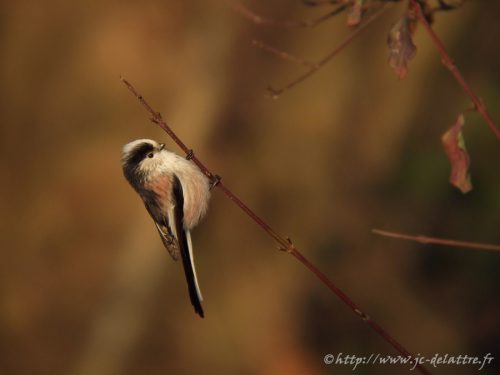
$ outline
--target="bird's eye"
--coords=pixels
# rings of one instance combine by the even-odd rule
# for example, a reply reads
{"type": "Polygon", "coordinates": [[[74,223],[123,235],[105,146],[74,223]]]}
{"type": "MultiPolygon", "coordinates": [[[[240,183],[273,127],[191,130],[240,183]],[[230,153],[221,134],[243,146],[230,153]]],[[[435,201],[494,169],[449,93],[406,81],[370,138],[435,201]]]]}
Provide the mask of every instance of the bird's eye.
{"type": "Polygon", "coordinates": [[[154,154],[152,153],[148,153],[147,156],[149,158],[153,158],[154,154]]]}

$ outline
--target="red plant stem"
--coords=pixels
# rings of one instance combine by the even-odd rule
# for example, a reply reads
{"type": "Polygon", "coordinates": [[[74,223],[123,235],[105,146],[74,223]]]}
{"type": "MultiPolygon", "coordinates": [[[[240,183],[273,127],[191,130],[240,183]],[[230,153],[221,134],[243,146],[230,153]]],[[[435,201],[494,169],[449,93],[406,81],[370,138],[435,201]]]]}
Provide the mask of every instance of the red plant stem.
{"type": "Polygon", "coordinates": [[[282,93],[291,89],[311,76],[319,70],[341,52],[370,24],[387,8],[385,2],[381,7],[372,14],[361,24],[355,29],[332,51],[322,59],[311,67],[307,72],[301,75],[281,88],[277,89],[270,87],[269,90],[274,98],[278,98],[282,93]]]}
{"type": "Polygon", "coordinates": [[[339,14],[347,8],[347,4],[341,4],[333,10],[323,15],[316,19],[301,21],[278,21],[267,18],[256,13],[241,3],[233,0],[226,0],[226,3],[235,11],[245,18],[256,24],[265,25],[273,27],[286,28],[297,28],[314,27],[334,16],[339,14]]]}
{"type": "MultiPolygon", "coordinates": [[[[256,214],[221,182],[220,178],[209,170],[176,135],[163,119],[160,113],[155,111],[137,91],[126,79],[120,78],[123,82],[151,115],[151,121],[159,125],[174,141],[186,154],[192,155],[191,159],[209,179],[219,179],[216,186],[233,202],[241,209],[278,243],[280,249],[292,255],[301,263],[306,267],[346,305],[362,319],[365,323],[403,356],[416,358],[407,350],[393,337],[389,333],[362,311],[358,305],[340,289],[322,272],[305,257],[295,246],[290,239],[282,236],[277,233],[262,219],[256,214]]],[[[429,374],[428,370],[423,366],[419,364],[415,367],[423,374],[429,374]]]]}
{"type": "Polygon", "coordinates": [[[474,105],[477,111],[484,119],[499,141],[500,139],[500,131],[495,124],[482,100],[478,97],[469,85],[465,80],[457,67],[447,52],[442,42],[427,21],[420,6],[416,0],[410,0],[413,7],[415,8],[417,17],[420,22],[424,27],[441,55],[443,65],[448,69],[465,92],[470,98],[474,105]]]}
{"type": "Polygon", "coordinates": [[[267,44],[262,41],[255,39],[251,41],[253,46],[276,56],[284,60],[290,61],[298,64],[310,69],[314,69],[317,68],[317,64],[292,55],[289,53],[267,44]]]}
{"type": "Polygon", "coordinates": [[[372,233],[387,237],[417,242],[423,244],[433,244],[447,246],[451,246],[475,249],[495,251],[500,251],[500,245],[481,243],[461,241],[449,239],[437,238],[420,235],[415,236],[411,235],[394,232],[391,232],[378,229],[372,229],[372,233]]]}

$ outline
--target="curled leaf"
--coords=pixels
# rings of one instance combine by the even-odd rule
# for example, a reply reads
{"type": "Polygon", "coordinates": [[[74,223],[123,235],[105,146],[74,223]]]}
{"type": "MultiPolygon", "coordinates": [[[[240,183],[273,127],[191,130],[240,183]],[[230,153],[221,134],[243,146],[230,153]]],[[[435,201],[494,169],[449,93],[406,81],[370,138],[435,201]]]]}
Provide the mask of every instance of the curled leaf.
{"type": "Polygon", "coordinates": [[[466,150],[464,136],[463,138],[462,128],[464,124],[464,117],[461,113],[452,127],[442,135],[441,139],[443,147],[451,165],[451,171],[449,180],[451,184],[458,188],[464,194],[470,191],[472,188],[469,171],[470,162],[470,158],[466,150]]]}
{"type": "Polygon", "coordinates": [[[465,1],[466,0],[438,0],[439,8],[438,6],[437,10],[444,10],[442,11],[452,10],[462,6],[465,1]]]}
{"type": "Polygon", "coordinates": [[[399,79],[403,79],[406,75],[408,71],[408,64],[415,55],[416,53],[416,47],[412,40],[412,34],[415,27],[414,20],[407,15],[403,16],[391,29],[388,36],[387,42],[389,49],[389,56],[388,63],[395,72],[399,79]]]}
{"type": "Polygon", "coordinates": [[[357,26],[360,24],[362,16],[363,4],[365,0],[355,0],[348,10],[347,21],[347,25],[353,27],[353,26],[357,26]]]}

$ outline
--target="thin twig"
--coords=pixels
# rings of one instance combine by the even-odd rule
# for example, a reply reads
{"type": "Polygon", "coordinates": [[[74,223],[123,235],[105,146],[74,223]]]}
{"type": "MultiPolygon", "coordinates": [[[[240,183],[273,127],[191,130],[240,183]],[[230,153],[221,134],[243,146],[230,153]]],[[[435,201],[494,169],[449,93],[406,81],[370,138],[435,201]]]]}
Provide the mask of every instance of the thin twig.
{"type": "Polygon", "coordinates": [[[303,59],[290,54],[286,52],[275,47],[271,46],[267,44],[262,41],[253,39],[252,41],[252,45],[257,48],[261,49],[282,59],[288,61],[298,64],[310,69],[314,69],[318,68],[317,64],[303,59]]]}
{"type": "Polygon", "coordinates": [[[282,28],[301,28],[314,27],[345,10],[347,8],[347,4],[340,5],[333,10],[315,19],[299,21],[280,21],[267,18],[256,13],[241,3],[233,0],[227,0],[228,5],[235,11],[245,18],[256,24],[282,28]]]}
{"type": "Polygon", "coordinates": [[[384,10],[387,9],[387,4],[383,4],[380,8],[373,13],[361,24],[354,30],[350,33],[348,37],[343,41],[332,51],[322,59],[318,62],[308,71],[281,88],[277,89],[270,87],[268,89],[274,99],[277,99],[282,93],[291,89],[311,76],[315,73],[334,58],[337,54],[341,52],[371,23],[377,18],[381,15],[384,10]]]}
{"type": "MultiPolygon", "coordinates": [[[[137,98],[143,106],[151,115],[151,121],[159,125],[174,141],[185,153],[191,155],[191,159],[209,179],[219,179],[217,186],[226,196],[249,216],[259,226],[272,238],[278,243],[280,249],[292,255],[307,268],[325,285],[345,304],[384,340],[388,343],[401,354],[407,357],[416,358],[383,328],[360,309],[358,305],[340,289],[322,272],[305,257],[295,246],[291,240],[280,235],[269,225],[255,213],[222,183],[219,177],[211,172],[176,135],[163,119],[160,113],[155,111],[137,91],[126,79],[120,78],[127,87],[137,98]]],[[[421,364],[417,364],[416,368],[423,374],[429,374],[428,370],[421,364]]]]}
{"type": "Polygon", "coordinates": [[[314,7],[319,6],[330,5],[330,6],[334,4],[344,3],[347,1],[343,0],[303,0],[304,5],[314,7]]]}
{"type": "Polygon", "coordinates": [[[449,239],[437,238],[420,235],[415,236],[411,235],[394,232],[391,232],[378,229],[372,229],[372,233],[387,237],[417,242],[423,244],[431,244],[447,246],[463,247],[464,248],[484,250],[495,251],[500,251],[500,245],[481,243],[461,241],[449,239]]]}
{"type": "Polygon", "coordinates": [[[448,69],[465,92],[474,104],[477,111],[484,119],[497,138],[500,141],[500,129],[496,126],[485,105],[481,99],[475,93],[465,80],[457,67],[445,49],[444,45],[426,19],[420,6],[416,0],[410,0],[412,5],[416,11],[417,18],[424,27],[441,55],[441,60],[444,66],[448,69]]]}

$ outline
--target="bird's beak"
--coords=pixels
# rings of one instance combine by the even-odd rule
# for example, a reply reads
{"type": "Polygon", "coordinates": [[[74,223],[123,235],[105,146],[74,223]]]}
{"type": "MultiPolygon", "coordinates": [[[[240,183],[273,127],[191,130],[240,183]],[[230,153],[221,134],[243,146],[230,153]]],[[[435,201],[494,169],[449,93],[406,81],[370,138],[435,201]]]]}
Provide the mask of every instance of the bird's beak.
{"type": "Polygon", "coordinates": [[[164,149],[165,145],[166,144],[161,143],[159,146],[160,146],[159,149],[160,151],[164,149]]]}

